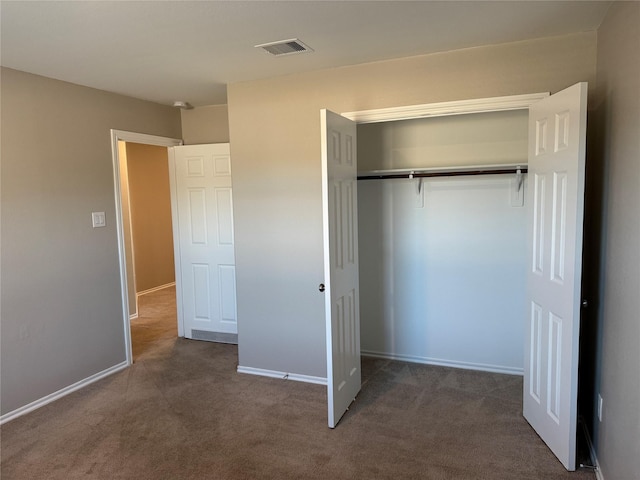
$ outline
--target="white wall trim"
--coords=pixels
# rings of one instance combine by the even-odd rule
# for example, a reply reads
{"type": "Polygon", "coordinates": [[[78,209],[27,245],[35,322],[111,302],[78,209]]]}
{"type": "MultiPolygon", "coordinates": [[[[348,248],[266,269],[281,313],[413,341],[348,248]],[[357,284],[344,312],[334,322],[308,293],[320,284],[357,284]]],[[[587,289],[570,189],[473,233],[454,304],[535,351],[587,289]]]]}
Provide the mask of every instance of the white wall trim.
{"type": "Polygon", "coordinates": [[[510,367],[506,366],[477,363],[454,361],[434,358],[400,354],[394,354],[381,352],[367,351],[362,350],[360,355],[371,357],[392,360],[396,360],[422,364],[433,365],[488,372],[523,376],[523,368],[510,367]]]}
{"type": "Polygon", "coordinates": [[[271,370],[250,367],[238,366],[236,372],[241,373],[286,380],[290,380],[321,385],[327,385],[327,379],[324,377],[319,377],[271,370]]]}
{"type": "Polygon", "coordinates": [[[176,281],[155,287],[139,292],[135,293],[137,297],[149,294],[158,291],[168,288],[173,287],[176,285],[176,281]]]}
{"type": "Polygon", "coordinates": [[[175,148],[168,148],[168,160],[169,178],[170,198],[172,221],[172,233],[174,253],[174,267],[175,271],[174,275],[176,290],[176,308],[178,331],[178,337],[185,337],[184,318],[182,300],[182,274],[181,255],[179,233],[179,221],[177,197],[177,188],[176,169],[175,148]]]}
{"type": "Polygon", "coordinates": [[[129,321],[134,320],[138,318],[138,313],[134,313],[136,314],[131,314],[129,317],[129,321]]]}
{"type": "Polygon", "coordinates": [[[540,93],[464,100],[407,106],[349,112],[341,113],[341,115],[358,123],[371,123],[420,118],[501,111],[527,109],[532,104],[550,95],[548,91],[540,93]]]}
{"type": "Polygon", "coordinates": [[[605,480],[601,470],[595,449],[589,432],[584,421],[580,418],[579,422],[582,426],[583,432],[586,439],[590,457],[592,464],[595,468],[594,470],[597,480],[605,480]]]}
{"type": "Polygon", "coordinates": [[[131,365],[133,360],[131,343],[130,328],[127,275],[124,230],[123,223],[120,166],[118,143],[120,141],[167,147],[182,145],[183,141],[179,139],[111,129],[112,155],[114,179],[114,188],[116,223],[118,242],[118,249],[120,264],[121,298],[122,304],[122,313],[124,333],[124,339],[127,365],[131,365]]]}
{"type": "Polygon", "coordinates": [[[0,417],[0,425],[17,418],[46,405],[67,395],[88,385],[124,369],[130,365],[125,361],[104,370],[46,396],[10,412],[5,414],[0,417]]]}

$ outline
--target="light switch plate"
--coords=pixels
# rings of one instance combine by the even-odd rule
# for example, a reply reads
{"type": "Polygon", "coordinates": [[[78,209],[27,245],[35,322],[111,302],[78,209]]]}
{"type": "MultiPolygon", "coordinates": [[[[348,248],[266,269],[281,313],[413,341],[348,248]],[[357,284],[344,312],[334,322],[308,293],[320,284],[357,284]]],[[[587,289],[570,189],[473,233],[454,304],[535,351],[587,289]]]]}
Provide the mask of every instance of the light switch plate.
{"type": "Polygon", "coordinates": [[[101,227],[105,227],[106,225],[106,221],[105,212],[92,212],[92,224],[93,228],[101,227]]]}

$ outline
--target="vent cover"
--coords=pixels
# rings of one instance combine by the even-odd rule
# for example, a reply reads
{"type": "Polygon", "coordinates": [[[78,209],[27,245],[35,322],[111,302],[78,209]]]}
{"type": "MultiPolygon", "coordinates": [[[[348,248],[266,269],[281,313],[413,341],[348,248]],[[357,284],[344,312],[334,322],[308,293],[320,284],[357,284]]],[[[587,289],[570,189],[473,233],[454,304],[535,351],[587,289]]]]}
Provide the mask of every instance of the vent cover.
{"type": "Polygon", "coordinates": [[[298,39],[290,39],[281,41],[262,44],[254,46],[257,48],[261,48],[272,55],[277,56],[288,55],[308,52],[312,52],[313,50],[298,39]]]}

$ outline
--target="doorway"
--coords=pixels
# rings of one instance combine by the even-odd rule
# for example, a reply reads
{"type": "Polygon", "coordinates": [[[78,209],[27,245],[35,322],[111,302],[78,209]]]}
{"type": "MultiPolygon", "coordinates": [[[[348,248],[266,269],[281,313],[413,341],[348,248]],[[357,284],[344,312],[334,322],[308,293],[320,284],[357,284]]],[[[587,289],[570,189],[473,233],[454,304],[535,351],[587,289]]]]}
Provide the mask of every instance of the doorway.
{"type": "Polygon", "coordinates": [[[173,249],[172,265],[176,283],[161,284],[143,292],[149,294],[173,286],[175,294],[177,337],[227,343],[237,343],[236,297],[235,292],[235,255],[233,231],[233,206],[231,180],[230,144],[214,144],[182,146],[182,140],[128,132],[111,130],[115,188],[116,216],[118,236],[125,347],[128,366],[133,362],[131,323],[137,312],[132,315],[137,290],[141,288],[132,277],[134,251],[127,241],[131,223],[125,214],[123,178],[126,178],[124,143],[160,147],[167,152],[173,249]]]}
{"type": "Polygon", "coordinates": [[[178,336],[175,282],[175,270],[168,151],[168,147],[119,141],[122,211],[126,254],[130,327],[131,331],[133,362],[137,361],[154,344],[161,341],[174,339],[178,336]]]}
{"type": "MultiPolygon", "coordinates": [[[[126,163],[124,146],[128,143],[165,148],[182,145],[183,140],[116,130],[111,130],[116,210],[116,221],[117,225],[122,293],[122,311],[124,322],[124,333],[127,364],[131,365],[133,361],[133,355],[131,325],[132,317],[138,316],[136,288],[136,283],[134,278],[133,258],[134,254],[130,240],[130,219],[128,215],[129,208],[127,192],[123,191],[123,185],[125,181],[126,163]]],[[[177,329],[180,336],[180,327],[178,323],[177,329]]]]}
{"type": "MultiPolygon", "coordinates": [[[[547,97],[548,93],[481,99],[343,113],[339,115],[321,109],[322,182],[323,206],[324,265],[326,290],[325,298],[328,400],[329,427],[334,427],[348,407],[346,396],[341,402],[334,402],[333,393],[336,389],[343,390],[349,385],[348,391],[352,400],[360,389],[360,344],[351,349],[344,348],[341,338],[360,337],[360,327],[359,314],[352,315],[353,322],[343,321],[344,301],[333,298],[331,286],[336,272],[343,270],[345,263],[358,269],[358,227],[352,223],[357,220],[357,155],[355,148],[357,141],[357,124],[374,123],[456,115],[526,109],[533,103],[547,97]],[[344,262],[344,252],[352,249],[354,253],[348,256],[348,262],[344,262]],[[351,336],[345,329],[345,325],[356,334],[351,336]],[[339,178],[335,172],[344,173],[339,178]],[[332,197],[342,201],[331,201],[332,197]]],[[[412,169],[401,172],[387,169],[373,173],[398,173],[413,177],[412,169]]],[[[351,286],[355,296],[359,298],[358,280],[351,286]]],[[[352,303],[358,306],[360,301],[356,298],[352,303]]],[[[321,291],[325,290],[323,283],[321,291]]]]}

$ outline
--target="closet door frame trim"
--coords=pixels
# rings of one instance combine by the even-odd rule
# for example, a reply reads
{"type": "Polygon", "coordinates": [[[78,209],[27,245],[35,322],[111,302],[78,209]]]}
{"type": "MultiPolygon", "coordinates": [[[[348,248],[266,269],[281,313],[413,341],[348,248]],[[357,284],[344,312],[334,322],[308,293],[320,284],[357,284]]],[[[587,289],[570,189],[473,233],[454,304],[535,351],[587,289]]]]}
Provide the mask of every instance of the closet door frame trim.
{"type": "Polygon", "coordinates": [[[341,115],[354,121],[359,124],[393,121],[466,114],[528,109],[531,104],[549,96],[549,91],[531,94],[483,98],[425,104],[348,112],[341,113],[341,115]]]}

